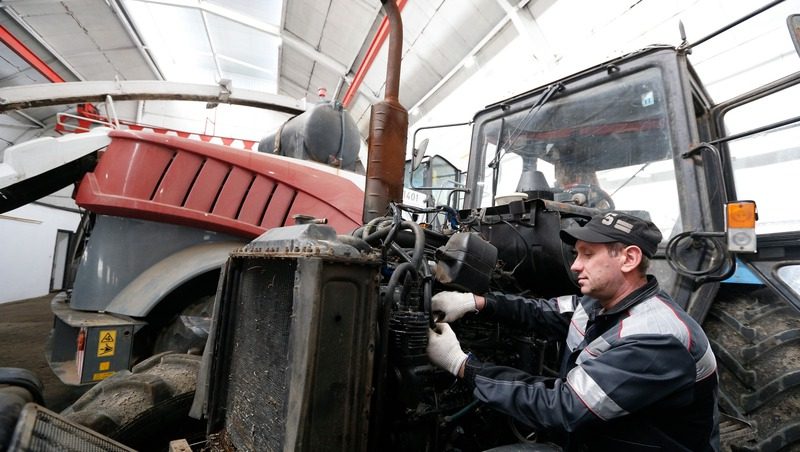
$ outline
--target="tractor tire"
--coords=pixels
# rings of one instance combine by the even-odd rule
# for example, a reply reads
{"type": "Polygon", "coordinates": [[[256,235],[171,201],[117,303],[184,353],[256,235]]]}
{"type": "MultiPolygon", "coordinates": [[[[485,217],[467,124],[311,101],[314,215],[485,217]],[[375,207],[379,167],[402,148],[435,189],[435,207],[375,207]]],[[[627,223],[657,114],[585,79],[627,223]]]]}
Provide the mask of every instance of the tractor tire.
{"type": "Polygon", "coordinates": [[[745,286],[723,285],[703,325],[717,359],[720,382],[720,410],[723,415],[721,426],[722,450],[739,451],[777,451],[800,450],[800,345],[800,316],[795,308],[768,288],[745,286]]]}
{"type": "Polygon", "coordinates": [[[201,357],[167,352],[150,357],[133,367],[132,371],[122,371],[96,385],[61,413],[67,418],[138,450],[167,450],[170,440],[185,438],[193,440],[204,436],[204,424],[188,416],[195,392],[201,357]]]}
{"type": "Polygon", "coordinates": [[[154,354],[170,351],[181,353],[201,354],[205,346],[211,321],[211,314],[215,296],[210,294],[197,299],[176,315],[157,333],[153,349],[154,354]]]}

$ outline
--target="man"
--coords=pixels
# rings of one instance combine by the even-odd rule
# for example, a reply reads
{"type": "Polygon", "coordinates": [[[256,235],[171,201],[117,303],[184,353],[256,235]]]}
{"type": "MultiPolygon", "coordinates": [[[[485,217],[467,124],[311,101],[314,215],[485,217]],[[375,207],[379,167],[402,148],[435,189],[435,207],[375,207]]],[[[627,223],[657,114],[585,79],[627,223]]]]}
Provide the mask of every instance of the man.
{"type": "Polygon", "coordinates": [[[569,296],[548,300],[534,300],[492,292],[484,297],[455,292],[442,292],[433,297],[432,310],[444,314],[444,322],[451,322],[470,312],[479,312],[478,316],[530,326],[536,334],[567,341],[558,378],[535,377],[515,369],[485,363],[463,352],[454,333],[446,323],[437,324],[437,330],[429,332],[428,356],[433,363],[462,378],[474,388],[474,395],[488,405],[536,428],[566,434],[566,450],[624,450],[719,451],[716,361],[702,328],[660,289],[654,276],[646,274],[647,267],[661,240],[661,232],[651,223],[621,212],[610,212],[593,217],[585,226],[560,231],[562,241],[575,246],[577,256],[570,269],[576,274],[582,297],[569,296]]]}

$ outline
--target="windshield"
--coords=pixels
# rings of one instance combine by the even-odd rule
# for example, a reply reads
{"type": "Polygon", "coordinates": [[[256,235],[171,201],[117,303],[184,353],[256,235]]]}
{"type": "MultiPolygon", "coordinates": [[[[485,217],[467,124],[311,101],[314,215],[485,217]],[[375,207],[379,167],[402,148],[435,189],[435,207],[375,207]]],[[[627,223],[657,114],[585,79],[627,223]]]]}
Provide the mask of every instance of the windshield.
{"type": "Polygon", "coordinates": [[[503,200],[524,193],[530,198],[545,198],[594,208],[632,211],[655,222],[666,239],[671,236],[679,221],[679,205],[675,177],[666,101],[659,67],[650,67],[615,79],[611,82],[572,92],[568,85],[547,99],[548,90],[533,99],[524,99],[517,105],[510,105],[503,113],[479,124],[472,146],[478,146],[473,155],[483,159],[482,172],[478,177],[475,199],[479,199],[481,207],[502,204],[503,200]]]}

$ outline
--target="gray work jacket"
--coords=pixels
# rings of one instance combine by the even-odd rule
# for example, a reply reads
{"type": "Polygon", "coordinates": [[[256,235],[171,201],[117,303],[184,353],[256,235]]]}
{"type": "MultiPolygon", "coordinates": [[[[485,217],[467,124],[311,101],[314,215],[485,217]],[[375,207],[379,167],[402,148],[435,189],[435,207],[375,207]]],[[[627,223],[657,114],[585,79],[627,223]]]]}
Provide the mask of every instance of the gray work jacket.
{"type": "Polygon", "coordinates": [[[485,363],[470,355],[465,367],[465,380],[474,387],[474,394],[479,400],[537,429],[566,433],[568,450],[622,450],[719,451],[716,362],[708,340],[700,326],[664,292],[660,290],[655,278],[649,275],[647,283],[606,312],[594,298],[569,296],[546,300],[536,300],[498,293],[486,294],[486,305],[479,315],[496,320],[528,326],[538,335],[567,342],[558,379],[530,375],[516,369],[485,363]]]}

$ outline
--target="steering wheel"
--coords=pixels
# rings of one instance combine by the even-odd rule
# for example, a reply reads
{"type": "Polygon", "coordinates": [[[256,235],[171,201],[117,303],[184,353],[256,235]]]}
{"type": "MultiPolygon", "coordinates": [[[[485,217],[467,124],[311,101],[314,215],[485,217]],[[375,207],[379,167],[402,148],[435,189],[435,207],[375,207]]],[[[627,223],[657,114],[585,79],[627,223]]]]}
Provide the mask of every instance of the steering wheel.
{"type": "Polygon", "coordinates": [[[615,206],[614,202],[610,195],[598,185],[590,184],[571,184],[564,187],[564,192],[569,193],[572,198],[572,202],[580,206],[596,208],[602,210],[614,210],[615,206]]]}

